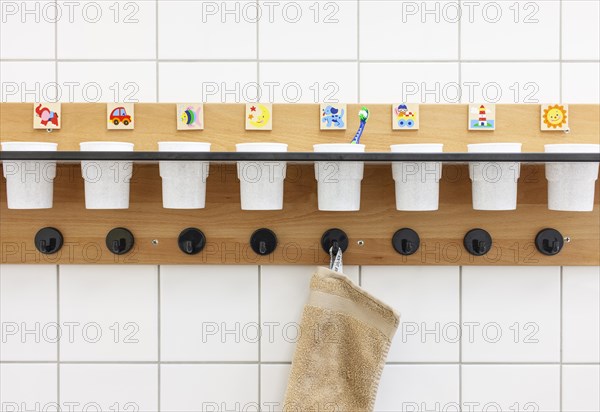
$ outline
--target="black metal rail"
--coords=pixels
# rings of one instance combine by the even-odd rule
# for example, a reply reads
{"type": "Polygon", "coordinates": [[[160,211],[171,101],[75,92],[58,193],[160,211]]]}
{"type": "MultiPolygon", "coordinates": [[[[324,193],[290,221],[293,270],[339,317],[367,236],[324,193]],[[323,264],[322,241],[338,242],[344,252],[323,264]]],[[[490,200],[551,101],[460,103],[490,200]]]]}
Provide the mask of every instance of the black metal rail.
{"type": "Polygon", "coordinates": [[[149,151],[129,152],[97,152],[63,151],[50,152],[44,151],[1,151],[0,156],[0,161],[30,160],[43,161],[53,160],[61,162],[86,161],[125,161],[146,162],[169,161],[203,161],[224,162],[247,161],[278,161],[301,162],[330,161],[357,161],[374,162],[417,161],[465,162],[474,161],[515,162],[600,162],[600,153],[402,153],[380,152],[351,153],[277,152],[154,152],[149,151]]]}

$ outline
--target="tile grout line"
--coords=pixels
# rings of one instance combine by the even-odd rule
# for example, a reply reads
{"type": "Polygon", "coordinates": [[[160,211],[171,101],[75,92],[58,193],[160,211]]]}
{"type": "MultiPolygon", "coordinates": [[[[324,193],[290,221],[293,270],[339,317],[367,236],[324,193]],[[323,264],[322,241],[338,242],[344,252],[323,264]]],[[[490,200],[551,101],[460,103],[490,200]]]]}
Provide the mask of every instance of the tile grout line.
{"type": "Polygon", "coordinates": [[[559,320],[560,341],[559,360],[560,364],[559,369],[559,411],[563,411],[563,346],[563,266],[560,266],[560,284],[559,307],[559,313],[560,311],[559,320]]]}
{"type": "Polygon", "coordinates": [[[261,393],[262,387],[261,383],[262,375],[262,358],[261,354],[262,346],[262,332],[261,334],[262,326],[261,310],[262,294],[261,288],[262,286],[262,266],[258,264],[258,326],[259,335],[258,344],[258,386],[258,398],[259,411],[261,408],[262,398],[261,393]]]}
{"type": "MultiPolygon", "coordinates": [[[[357,102],[360,103],[361,101],[361,66],[360,43],[360,10],[361,4],[360,0],[357,0],[357,32],[356,36],[357,40],[356,50],[357,64],[357,102]]],[[[359,277],[360,275],[360,268],[359,266],[359,277]]],[[[360,281],[359,284],[360,286],[360,281]]]]}
{"type": "MultiPolygon", "coordinates": [[[[563,99],[563,51],[563,47],[562,43],[563,39],[563,28],[562,24],[563,0],[559,0],[559,100],[562,105],[563,99]]],[[[562,266],[561,268],[561,277],[562,275],[562,266]]]]}
{"type": "MultiPolygon", "coordinates": [[[[356,63],[358,59],[289,59],[285,60],[281,59],[210,59],[181,59],[139,58],[121,59],[117,58],[97,59],[51,58],[0,58],[0,62],[20,62],[24,63],[39,62],[81,63],[119,63],[142,62],[153,63],[157,61],[161,63],[253,63],[259,60],[260,63],[328,63],[332,64],[339,63],[356,63]]],[[[397,59],[372,59],[362,60],[361,58],[360,62],[370,64],[404,64],[419,63],[423,64],[456,63],[475,63],[479,64],[506,63],[589,63],[600,63],[600,59],[488,59],[484,60],[478,59],[408,59],[401,60],[397,59]]]]}
{"type": "Polygon", "coordinates": [[[462,302],[463,280],[462,274],[463,266],[459,266],[459,289],[458,294],[459,302],[459,330],[461,330],[461,335],[459,340],[458,373],[458,396],[459,408],[462,409],[462,360],[462,348],[463,350],[462,342],[463,338],[462,333],[462,327],[463,323],[462,315],[463,307],[462,302]]]}
{"type": "MultiPolygon", "coordinates": [[[[159,19],[159,0],[155,0],[155,42],[155,67],[156,83],[155,98],[157,103],[160,101],[159,84],[160,83],[159,78],[159,19]]],[[[160,265],[159,268],[160,271],[160,265]]]]}
{"type": "MultiPolygon", "coordinates": [[[[61,377],[60,370],[61,365],[60,354],[60,343],[61,339],[59,334],[57,341],[57,403],[60,407],[61,398],[60,393],[61,384],[60,386],[61,377]]],[[[60,265],[56,265],[56,290],[57,304],[56,311],[57,321],[57,325],[59,325],[59,331],[60,329],[60,265]]]]}
{"type": "MultiPolygon", "coordinates": [[[[462,50],[461,46],[462,26],[461,24],[462,18],[458,18],[458,23],[457,32],[458,36],[457,40],[458,44],[457,46],[458,68],[458,82],[460,97],[460,102],[463,103],[462,78],[462,50]]],[[[458,0],[458,4],[459,10],[462,10],[462,1],[458,0]]],[[[459,271],[462,271],[462,267],[460,267],[459,271]]]]}
{"type": "MultiPolygon", "coordinates": [[[[54,23],[54,56],[55,82],[58,86],[58,19],[56,19],[54,23]]],[[[59,6],[58,4],[58,0],[55,0],[54,4],[56,8],[57,11],[59,6]]],[[[56,95],[54,100],[58,101],[59,97],[60,96],[56,95]]]]}
{"type": "Polygon", "coordinates": [[[161,405],[161,365],[162,361],[161,340],[161,333],[162,335],[161,324],[161,265],[157,265],[157,333],[158,337],[157,348],[157,383],[158,387],[157,398],[157,407],[159,412],[162,410],[161,405]]]}
{"type": "MultiPolygon", "coordinates": [[[[259,55],[260,49],[260,40],[259,36],[260,28],[260,18],[257,18],[255,31],[256,29],[256,74],[257,84],[260,91],[260,54],[259,55]]],[[[260,1],[256,0],[257,10],[260,10],[260,1]]],[[[275,97],[270,95],[271,102],[275,101],[275,97]]],[[[260,100],[260,92],[257,98],[260,100]]],[[[260,267],[259,270],[260,273],[260,267]]],[[[259,326],[260,329],[260,323],[259,326]]]]}

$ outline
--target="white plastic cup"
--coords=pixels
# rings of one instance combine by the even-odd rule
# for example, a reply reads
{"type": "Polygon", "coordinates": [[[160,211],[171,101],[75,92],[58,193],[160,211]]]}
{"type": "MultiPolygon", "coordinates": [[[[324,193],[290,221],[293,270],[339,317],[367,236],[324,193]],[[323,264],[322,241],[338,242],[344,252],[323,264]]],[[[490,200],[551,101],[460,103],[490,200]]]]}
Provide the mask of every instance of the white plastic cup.
{"type": "MultiPolygon", "coordinates": [[[[469,171],[472,182],[472,196],[473,208],[476,210],[515,210],[517,206],[517,192],[518,180],[520,176],[520,162],[469,162],[469,171]]],[[[468,153],[517,153],[521,152],[522,143],[483,143],[468,145],[468,153]]]]}
{"type": "MultiPolygon", "coordinates": [[[[402,211],[431,211],[438,210],[439,206],[439,182],[442,172],[442,162],[393,162],[392,167],[393,176],[395,183],[396,205],[396,209],[402,211]]],[[[392,152],[403,153],[439,153],[443,152],[443,144],[399,144],[390,146],[392,152]]]]}
{"type": "MultiPolygon", "coordinates": [[[[129,205],[130,182],[133,170],[133,161],[92,161],[81,161],[82,173],[85,184],[85,201],[86,209],[127,209],[129,205]]],[[[80,143],[80,151],[105,151],[132,152],[134,148],[134,143],[118,142],[94,141],[80,143]]]]}
{"type": "MultiPolygon", "coordinates": [[[[332,161],[330,162],[315,162],[315,175],[318,185],[318,208],[322,211],[360,211],[361,182],[363,178],[364,166],[364,162],[360,161],[354,162],[340,162],[332,161]]],[[[341,143],[333,143],[331,144],[317,144],[313,146],[315,152],[332,152],[336,153],[349,152],[365,152],[365,145],[361,144],[341,143]]]]}
{"type": "MultiPolygon", "coordinates": [[[[283,210],[283,200],[284,180],[286,176],[286,162],[278,161],[242,161],[237,163],[237,170],[240,183],[241,210],[283,210]]],[[[237,152],[287,152],[288,144],[263,142],[265,143],[244,143],[236,144],[236,148],[237,152]]]]}
{"type": "MultiPolygon", "coordinates": [[[[565,211],[592,211],[594,206],[595,182],[598,177],[599,167],[599,163],[595,162],[552,162],[545,165],[545,174],[548,181],[548,207],[550,210],[565,211]]],[[[596,153],[600,152],[600,144],[549,144],[545,146],[545,153],[596,153]]]]}
{"type": "MultiPolygon", "coordinates": [[[[163,208],[174,209],[201,209],[205,207],[206,191],[206,180],[209,174],[209,162],[189,161],[159,161],[159,167],[160,175],[162,179],[162,188],[163,208]]],[[[159,152],[210,152],[211,143],[197,142],[158,142],[159,152]]]]}
{"type": "MultiPolygon", "coordinates": [[[[43,209],[52,208],[53,204],[53,183],[56,176],[56,161],[3,161],[3,174],[6,179],[7,203],[8,209],[43,209]]],[[[57,143],[36,142],[3,142],[1,145],[3,151],[57,151],[57,143]]]]}

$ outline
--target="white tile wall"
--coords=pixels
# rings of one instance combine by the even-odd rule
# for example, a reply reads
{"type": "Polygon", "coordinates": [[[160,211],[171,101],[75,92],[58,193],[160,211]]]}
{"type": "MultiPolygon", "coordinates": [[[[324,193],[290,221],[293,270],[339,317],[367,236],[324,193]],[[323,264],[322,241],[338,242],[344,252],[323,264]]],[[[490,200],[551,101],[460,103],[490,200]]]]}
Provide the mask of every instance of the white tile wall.
{"type": "MultiPolygon", "coordinates": [[[[359,0],[301,2],[166,0],[90,2],[0,0],[0,77],[2,101],[60,100],[65,101],[175,101],[240,102],[259,98],[281,102],[333,100],[372,103],[411,102],[452,103],[486,99],[499,102],[557,100],[576,103],[599,103],[598,2],[588,0],[485,2],[459,2],[463,18],[456,20],[456,2],[359,0]],[[62,12],[58,19],[52,14],[58,4],[62,12]]],[[[265,332],[265,322],[297,323],[312,267],[160,267],[108,266],[60,266],[37,266],[4,266],[0,266],[0,319],[3,329],[0,350],[0,395],[3,409],[12,401],[29,411],[58,401],[99,402],[105,409],[132,401],[142,410],[255,410],[258,403],[267,411],[281,407],[293,344],[276,332],[272,341],[265,332]],[[8,328],[14,323],[58,324],[63,334],[58,344],[46,340],[17,342],[8,328]],[[218,323],[217,335],[234,324],[226,339],[242,337],[239,343],[206,342],[208,322],[218,323]],[[236,325],[263,325],[263,341],[258,343],[236,331],[236,325]]],[[[404,322],[394,343],[382,379],[376,410],[453,410],[456,401],[466,410],[493,410],[497,403],[503,410],[594,411],[599,410],[599,268],[362,267],[348,268],[351,278],[396,307],[404,322]],[[454,344],[449,333],[454,322],[462,326],[463,340],[454,344]]]]}

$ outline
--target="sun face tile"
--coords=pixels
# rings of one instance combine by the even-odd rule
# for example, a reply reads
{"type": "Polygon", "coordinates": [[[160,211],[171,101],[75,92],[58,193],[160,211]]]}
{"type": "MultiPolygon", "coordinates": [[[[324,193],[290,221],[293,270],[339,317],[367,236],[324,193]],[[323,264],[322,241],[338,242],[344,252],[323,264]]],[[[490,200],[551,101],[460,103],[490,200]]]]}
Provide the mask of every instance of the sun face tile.
{"type": "Polygon", "coordinates": [[[543,104],[541,107],[541,120],[540,125],[542,131],[565,131],[569,129],[569,124],[568,105],[554,104],[543,104]]]}
{"type": "Polygon", "coordinates": [[[328,104],[321,104],[320,111],[320,130],[346,130],[347,118],[347,109],[346,104],[326,103],[328,104]]]}
{"type": "Polygon", "coordinates": [[[33,129],[61,129],[61,103],[38,102],[33,105],[33,129]]]}
{"type": "Polygon", "coordinates": [[[134,130],[134,103],[109,103],[107,106],[107,126],[109,130],[134,130]]]}
{"type": "Polygon", "coordinates": [[[272,130],[273,110],[272,104],[266,103],[250,103],[246,105],[245,120],[246,130],[272,130]]]}

